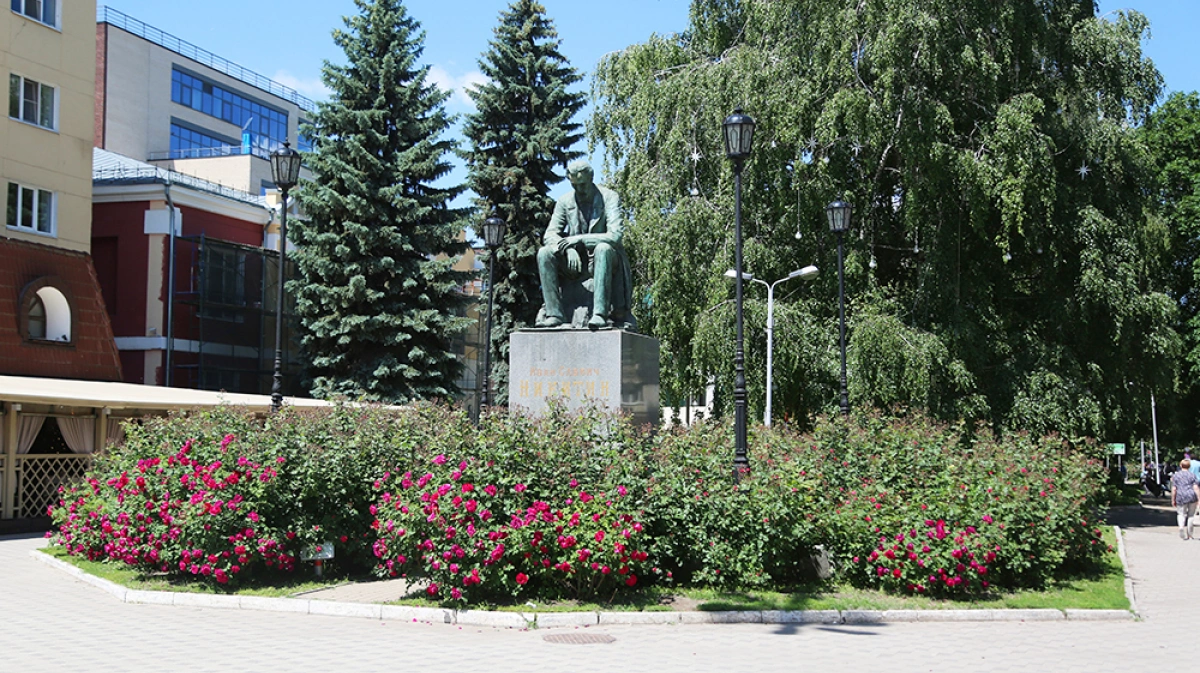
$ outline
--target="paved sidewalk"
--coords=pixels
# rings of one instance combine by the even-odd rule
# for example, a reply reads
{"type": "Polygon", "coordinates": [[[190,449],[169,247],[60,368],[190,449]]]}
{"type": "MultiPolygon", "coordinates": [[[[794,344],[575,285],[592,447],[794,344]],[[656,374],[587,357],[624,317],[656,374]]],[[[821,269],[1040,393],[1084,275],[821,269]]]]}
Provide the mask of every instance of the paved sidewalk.
{"type": "Polygon", "coordinates": [[[1118,512],[1111,518],[1125,529],[1128,554],[1143,622],[901,623],[867,626],[779,625],[731,625],[619,626],[523,631],[277,613],[126,604],[29,557],[29,551],[44,544],[40,538],[25,536],[0,538],[0,670],[17,672],[248,671],[315,670],[360,671],[398,670],[628,672],[885,670],[890,673],[917,671],[1109,672],[1142,670],[1151,662],[1166,662],[1170,643],[1191,642],[1200,586],[1182,580],[1200,566],[1200,542],[1182,542],[1176,535],[1173,515],[1158,509],[1143,508],[1118,512]],[[545,641],[547,635],[603,633],[616,639],[608,644],[561,644],[545,641]]]}

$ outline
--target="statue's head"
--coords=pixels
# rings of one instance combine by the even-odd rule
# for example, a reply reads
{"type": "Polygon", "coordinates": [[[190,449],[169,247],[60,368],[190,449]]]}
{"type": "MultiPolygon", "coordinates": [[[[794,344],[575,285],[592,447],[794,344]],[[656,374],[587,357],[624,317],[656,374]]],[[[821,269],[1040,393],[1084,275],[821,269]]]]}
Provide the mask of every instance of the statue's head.
{"type": "Polygon", "coordinates": [[[593,169],[586,160],[580,159],[570,163],[567,168],[567,176],[576,194],[583,195],[589,194],[593,183],[594,175],[593,169]]]}

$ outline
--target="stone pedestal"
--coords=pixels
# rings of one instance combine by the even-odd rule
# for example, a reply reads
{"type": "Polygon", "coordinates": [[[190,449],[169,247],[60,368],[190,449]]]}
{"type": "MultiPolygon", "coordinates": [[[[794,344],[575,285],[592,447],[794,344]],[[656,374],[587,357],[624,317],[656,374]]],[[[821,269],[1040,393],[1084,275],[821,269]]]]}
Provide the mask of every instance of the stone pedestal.
{"type": "Polygon", "coordinates": [[[655,338],[616,329],[587,330],[565,329],[516,331],[510,336],[509,404],[513,410],[522,409],[538,415],[547,410],[547,398],[562,397],[570,409],[579,408],[592,401],[607,409],[624,411],[638,425],[659,422],[659,343],[655,338]]]}

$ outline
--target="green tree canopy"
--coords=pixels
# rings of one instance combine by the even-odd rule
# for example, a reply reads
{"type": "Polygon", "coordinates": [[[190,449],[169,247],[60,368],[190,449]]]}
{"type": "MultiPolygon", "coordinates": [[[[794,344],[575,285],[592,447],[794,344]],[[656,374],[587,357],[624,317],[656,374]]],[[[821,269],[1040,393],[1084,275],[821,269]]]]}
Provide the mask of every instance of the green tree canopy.
{"type": "Polygon", "coordinates": [[[1170,245],[1170,252],[1163,260],[1170,283],[1171,291],[1180,308],[1178,329],[1184,340],[1185,364],[1178,401],[1167,409],[1175,421],[1167,424],[1167,436],[1179,442],[1195,441],[1200,422],[1194,415],[1200,400],[1200,310],[1200,166],[1200,93],[1173,93],[1149,117],[1140,131],[1155,162],[1156,172],[1153,188],[1154,207],[1159,218],[1154,232],[1156,240],[1170,245]]]}
{"type": "Polygon", "coordinates": [[[514,329],[532,326],[542,301],[535,257],[555,204],[549,195],[550,187],[564,179],[558,171],[582,153],[569,149],[582,138],[581,125],[571,121],[584,104],[583,96],[568,89],[582,79],[559,50],[560,40],[542,5],[531,0],[516,0],[502,13],[490,47],[478,63],[488,82],[468,92],[477,109],[466,117],[464,132],[470,147],[462,153],[469,171],[468,185],[477,195],[475,203],[481,217],[487,217],[493,209],[509,223],[506,239],[496,255],[495,318],[490,348],[492,352],[492,380],[498,404],[507,402],[508,336],[514,329]]]}
{"type": "MultiPolygon", "coordinates": [[[[848,2],[821,0],[694,0],[689,29],[681,35],[659,36],[603,58],[593,84],[598,107],[589,127],[591,141],[603,146],[617,188],[631,212],[629,246],[644,302],[640,321],[664,342],[664,389],[670,395],[694,390],[712,373],[730,389],[732,348],[696,348],[722,311],[708,310],[731,295],[722,273],[733,265],[732,171],[722,152],[720,123],[737,106],[758,120],[754,152],[745,169],[745,254],[747,270],[768,281],[815,261],[824,271],[818,285],[786,292],[783,301],[811,298],[777,323],[776,346],[795,362],[832,363],[837,359],[786,352],[812,347],[811,325],[836,330],[836,241],[824,223],[823,206],[838,197],[856,205],[853,229],[847,236],[847,293],[851,300],[852,402],[907,405],[1014,426],[1082,434],[1124,433],[1137,419],[1132,402],[1150,386],[1169,386],[1179,343],[1172,327],[1175,309],[1155,262],[1163,254],[1147,214],[1148,154],[1132,129],[1143,121],[1160,92],[1161,77],[1139,47],[1148,22],[1134,11],[1098,16],[1093,0],[904,0],[848,2]]],[[[836,381],[826,368],[797,378],[836,381]]],[[[809,399],[804,394],[780,395],[785,406],[809,399]]],[[[760,332],[748,331],[748,347],[761,349],[760,332]]],[[[809,405],[783,409],[801,416],[815,409],[809,405]]],[[[829,406],[838,394],[832,386],[823,401],[829,406]]],[[[764,395],[752,387],[751,404],[764,395]]]]}
{"type": "Polygon", "coordinates": [[[295,226],[297,279],[289,283],[300,319],[304,365],[315,397],[342,395],[397,403],[422,398],[447,398],[457,392],[454,382],[462,366],[449,348],[452,336],[466,327],[467,320],[458,316],[465,299],[459,289],[467,276],[452,270],[453,256],[465,249],[457,239],[462,212],[447,205],[463,188],[434,186],[434,182],[449,172],[453,143],[443,137],[449,123],[443,105],[448,95],[427,81],[428,67],[419,64],[425,34],[399,0],[354,0],[361,13],[346,19],[347,30],[334,30],[334,40],[345,52],[347,64],[323,66],[323,81],[333,91],[329,102],[320,104],[308,132],[315,140],[313,152],[305,157],[314,177],[302,185],[298,199],[308,219],[295,226]]]}

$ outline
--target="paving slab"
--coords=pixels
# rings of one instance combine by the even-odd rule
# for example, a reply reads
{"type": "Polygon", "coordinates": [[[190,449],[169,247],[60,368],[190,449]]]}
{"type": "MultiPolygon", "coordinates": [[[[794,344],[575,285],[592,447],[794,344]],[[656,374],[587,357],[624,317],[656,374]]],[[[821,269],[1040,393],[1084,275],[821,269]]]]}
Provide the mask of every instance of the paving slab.
{"type": "Polygon", "coordinates": [[[599,622],[599,615],[595,612],[568,612],[564,613],[536,613],[536,623],[538,628],[570,627],[579,626],[596,626],[599,622]]]}
{"type": "Polygon", "coordinates": [[[44,543],[39,536],[0,537],[0,611],[6,627],[0,631],[1,670],[25,673],[158,673],[176,663],[192,673],[280,670],[386,670],[401,669],[526,672],[555,671],[688,673],[752,670],[759,673],[885,668],[890,673],[966,670],[974,672],[1045,671],[1061,673],[1144,670],[1148,661],[1169,661],[1180,643],[1194,641],[1195,606],[1200,602],[1200,584],[1179,581],[1200,565],[1200,543],[1178,540],[1171,511],[1141,508],[1115,512],[1111,519],[1121,526],[1131,582],[1142,619],[1090,621],[1064,614],[1056,621],[928,621],[849,624],[827,623],[605,623],[609,615],[660,615],[673,613],[599,613],[598,619],[614,642],[598,645],[547,642],[543,637],[563,630],[530,630],[446,622],[446,611],[381,605],[379,620],[253,610],[239,602],[240,610],[127,603],[29,555],[44,543]]]}
{"type": "Polygon", "coordinates": [[[630,625],[659,624],[679,624],[681,612],[669,611],[655,611],[653,612],[598,612],[599,624],[603,625],[614,624],[630,625]]]}
{"type": "Polygon", "coordinates": [[[454,622],[453,611],[439,608],[416,607],[410,606],[397,606],[383,605],[381,609],[380,619],[403,622],[422,622],[427,623],[450,624],[454,622]]]}
{"type": "Polygon", "coordinates": [[[842,622],[841,612],[837,610],[810,610],[788,611],[764,610],[762,614],[762,623],[777,624],[836,624],[842,622]]]}
{"type": "Polygon", "coordinates": [[[346,617],[368,618],[377,620],[381,619],[381,605],[366,603],[354,603],[318,600],[311,600],[309,604],[309,614],[346,617]]]}

